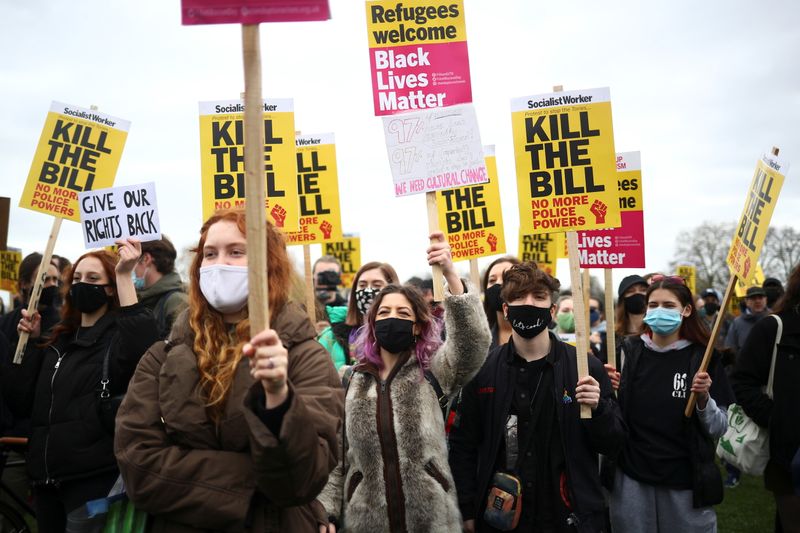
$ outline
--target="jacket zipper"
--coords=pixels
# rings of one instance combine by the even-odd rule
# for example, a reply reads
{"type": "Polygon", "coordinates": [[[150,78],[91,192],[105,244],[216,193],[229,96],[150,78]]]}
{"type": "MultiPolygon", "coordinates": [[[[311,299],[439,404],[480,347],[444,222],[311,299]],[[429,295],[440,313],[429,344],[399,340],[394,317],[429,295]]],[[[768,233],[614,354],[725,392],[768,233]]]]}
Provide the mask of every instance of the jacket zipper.
{"type": "Polygon", "coordinates": [[[393,417],[391,401],[387,380],[380,380],[380,393],[378,397],[378,408],[377,412],[379,431],[379,437],[381,445],[384,465],[385,480],[387,491],[387,505],[389,518],[390,530],[394,532],[406,532],[404,496],[399,468],[399,458],[397,448],[397,443],[393,428],[393,417]],[[389,492],[390,488],[393,493],[393,498],[389,492]]]}
{"type": "Polygon", "coordinates": [[[52,423],[52,413],[54,401],[54,381],[60,367],[60,365],[66,353],[62,355],[57,348],[51,346],[58,356],[50,382],[51,388],[50,403],[48,415],[48,431],[45,439],[44,456],[44,462],[46,477],[46,484],[52,484],[53,482],[50,477],[48,463],[48,454],[50,431],[52,423]]]}

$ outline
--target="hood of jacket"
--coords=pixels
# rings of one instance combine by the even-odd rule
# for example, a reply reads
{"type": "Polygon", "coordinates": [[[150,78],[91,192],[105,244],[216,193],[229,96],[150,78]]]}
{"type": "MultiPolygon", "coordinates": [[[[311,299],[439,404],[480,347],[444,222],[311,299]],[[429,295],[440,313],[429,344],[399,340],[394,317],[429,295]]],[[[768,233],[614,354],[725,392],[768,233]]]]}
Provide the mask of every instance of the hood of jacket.
{"type": "Polygon", "coordinates": [[[170,291],[179,290],[183,290],[183,284],[178,272],[171,272],[164,275],[155,283],[151,286],[137,291],[137,295],[140,301],[146,305],[153,304],[164,294],[170,291]]]}

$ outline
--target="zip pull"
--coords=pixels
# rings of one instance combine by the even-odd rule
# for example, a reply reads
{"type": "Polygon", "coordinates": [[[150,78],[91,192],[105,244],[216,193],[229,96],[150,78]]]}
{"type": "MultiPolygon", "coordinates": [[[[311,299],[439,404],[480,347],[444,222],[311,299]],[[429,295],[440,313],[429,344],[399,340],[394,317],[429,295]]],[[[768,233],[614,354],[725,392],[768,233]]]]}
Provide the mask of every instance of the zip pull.
{"type": "Polygon", "coordinates": [[[387,381],[383,380],[381,382],[381,393],[385,393],[386,391],[386,382],[387,381]]]}

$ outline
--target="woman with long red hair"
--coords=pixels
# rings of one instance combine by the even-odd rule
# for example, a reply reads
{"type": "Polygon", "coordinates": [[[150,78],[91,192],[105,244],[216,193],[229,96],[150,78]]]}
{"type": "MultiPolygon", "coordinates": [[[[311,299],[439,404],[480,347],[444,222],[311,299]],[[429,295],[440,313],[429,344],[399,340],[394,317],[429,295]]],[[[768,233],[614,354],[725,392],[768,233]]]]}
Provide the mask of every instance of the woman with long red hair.
{"type": "Polygon", "coordinates": [[[247,302],[248,282],[246,231],[244,211],[219,211],[204,223],[190,272],[189,309],[177,319],[167,341],[153,346],[142,359],[117,417],[116,454],[130,500],[153,516],[153,531],[311,531],[328,521],[323,506],[315,501],[337,459],[336,433],[342,414],[342,387],[328,355],[315,339],[316,330],[301,307],[288,299],[293,273],[281,233],[269,224],[267,229],[269,313],[271,328],[250,337],[247,302]]]}
{"type": "Polygon", "coordinates": [[[41,320],[37,313],[30,317],[25,310],[17,328],[21,332],[28,332],[31,338],[21,366],[14,366],[3,370],[2,390],[6,401],[17,417],[31,417],[27,465],[29,476],[33,484],[39,532],[96,531],[105,517],[89,518],[85,502],[106,497],[119,474],[113,451],[113,397],[124,394],[141,356],[156,339],[155,322],[150,311],[138,303],[131,273],[141,254],[140,243],[132,239],[119,242],[119,257],[104,250],[88,252],[77,260],[71,270],[72,283],[64,299],[61,322],[54,327],[46,344],[37,341],[41,334],[41,320]]]}

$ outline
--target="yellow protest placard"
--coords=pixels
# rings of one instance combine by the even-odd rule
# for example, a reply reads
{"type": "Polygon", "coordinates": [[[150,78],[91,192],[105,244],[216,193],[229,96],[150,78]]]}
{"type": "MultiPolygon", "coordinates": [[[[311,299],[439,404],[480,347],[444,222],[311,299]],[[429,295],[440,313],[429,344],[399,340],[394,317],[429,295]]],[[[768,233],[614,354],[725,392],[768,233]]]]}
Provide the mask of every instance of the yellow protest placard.
{"type": "Polygon", "coordinates": [[[128,121],[96,111],[58,102],[53,102],[48,113],[19,205],[24,208],[79,222],[78,192],[112,187],[130,126],[128,121]]]}
{"type": "Polygon", "coordinates": [[[620,227],[620,218],[610,97],[608,88],[561,92],[512,99],[512,124],[514,143],[520,216],[520,233],[534,234],[620,227]]]}
{"type": "Polygon", "coordinates": [[[10,248],[0,252],[0,290],[5,290],[15,294],[18,292],[18,276],[19,266],[22,260],[22,255],[21,250],[10,248]]]}
{"type": "MultiPolygon", "coordinates": [[[[203,219],[210,217],[216,210],[245,206],[244,132],[244,106],[241,100],[200,102],[200,133],[202,197],[203,219]]],[[[299,206],[297,197],[295,135],[293,104],[292,99],[266,99],[264,103],[264,167],[266,183],[266,206],[268,220],[284,231],[297,231],[299,227],[299,206]]]]}
{"type": "Polygon", "coordinates": [[[677,275],[685,280],[687,286],[693,295],[697,294],[696,289],[696,281],[697,277],[696,272],[696,267],[689,265],[679,265],[676,267],[677,275]]]}
{"type": "Polygon", "coordinates": [[[756,267],[751,274],[750,279],[744,279],[737,276],[735,291],[735,295],[740,298],[745,298],[747,289],[751,287],[762,287],[765,279],[765,275],[760,263],[756,263],[756,267]]]}
{"type": "Polygon", "coordinates": [[[756,265],[783,182],[789,165],[781,161],[777,156],[764,154],[757,164],[755,173],[748,191],[744,209],[740,217],[736,232],[727,256],[727,263],[733,274],[742,279],[749,279],[756,265]]]}
{"type": "Polygon", "coordinates": [[[453,261],[458,261],[472,259],[505,253],[506,249],[495,153],[493,145],[484,147],[484,155],[489,181],[485,183],[436,191],[439,223],[451,247],[453,261]]]}
{"type": "Polygon", "coordinates": [[[287,245],[322,243],[320,242],[342,240],[341,218],[334,135],[330,133],[321,134],[300,136],[296,140],[296,184],[299,201],[299,230],[295,232],[286,232],[287,245]]]}
{"type": "Polygon", "coordinates": [[[557,270],[557,259],[564,256],[559,252],[565,245],[565,240],[562,233],[546,233],[529,235],[520,234],[519,239],[519,248],[518,257],[523,261],[534,261],[539,268],[555,278],[557,270]]]}
{"type": "Polygon", "coordinates": [[[341,240],[324,242],[323,245],[323,255],[330,255],[337,258],[340,262],[342,267],[342,286],[347,287],[351,287],[357,272],[361,266],[361,249],[360,236],[353,234],[345,234],[341,240]]]}

